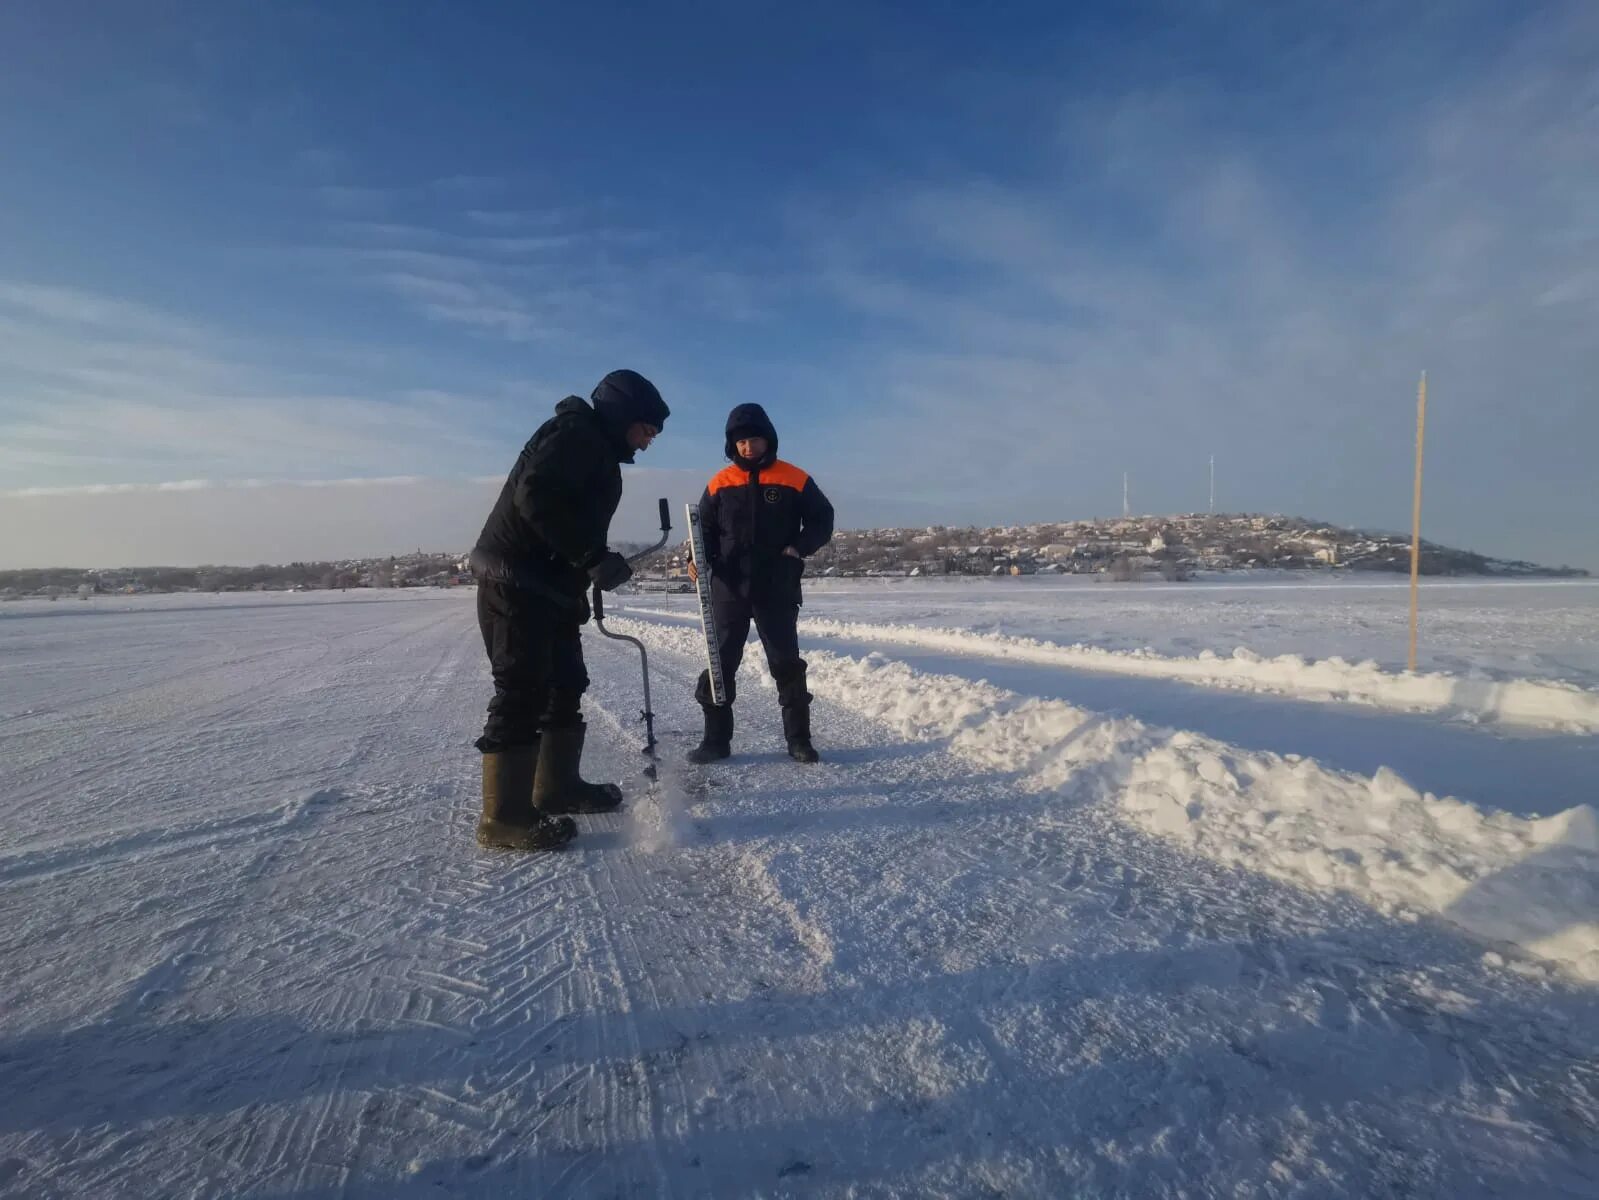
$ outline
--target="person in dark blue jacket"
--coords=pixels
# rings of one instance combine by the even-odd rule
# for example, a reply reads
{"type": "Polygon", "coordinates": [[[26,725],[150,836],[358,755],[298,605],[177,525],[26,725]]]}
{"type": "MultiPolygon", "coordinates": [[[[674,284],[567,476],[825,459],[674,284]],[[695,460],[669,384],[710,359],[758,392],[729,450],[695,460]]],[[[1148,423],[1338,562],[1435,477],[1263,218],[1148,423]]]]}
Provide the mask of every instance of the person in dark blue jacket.
{"type": "MultiPolygon", "coordinates": [[[[800,762],[818,762],[811,736],[805,662],[799,653],[796,629],[804,561],[832,539],[834,508],[808,473],[778,458],[778,433],[760,404],[743,404],[732,409],[726,425],[724,451],[731,463],[711,479],[699,502],[726,693],[726,705],[713,704],[708,671],[701,674],[695,693],[704,713],[704,739],[688,756],[692,763],[706,763],[727,758],[731,752],[736,674],[753,620],[777,686],[789,755],[800,762]]],[[[691,573],[697,580],[699,564],[691,564],[691,573]]]]}

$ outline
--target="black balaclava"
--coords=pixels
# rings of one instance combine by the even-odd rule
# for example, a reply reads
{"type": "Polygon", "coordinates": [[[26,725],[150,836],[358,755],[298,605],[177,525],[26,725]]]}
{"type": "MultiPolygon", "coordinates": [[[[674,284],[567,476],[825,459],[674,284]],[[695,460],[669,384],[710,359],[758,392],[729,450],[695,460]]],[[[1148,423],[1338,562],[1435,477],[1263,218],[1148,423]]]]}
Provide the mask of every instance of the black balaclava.
{"type": "Polygon", "coordinates": [[[620,461],[630,463],[634,461],[634,452],[626,440],[627,431],[634,422],[643,422],[662,430],[670,411],[654,384],[636,371],[623,369],[613,371],[606,375],[595,388],[591,396],[593,407],[605,424],[618,450],[620,461]]]}

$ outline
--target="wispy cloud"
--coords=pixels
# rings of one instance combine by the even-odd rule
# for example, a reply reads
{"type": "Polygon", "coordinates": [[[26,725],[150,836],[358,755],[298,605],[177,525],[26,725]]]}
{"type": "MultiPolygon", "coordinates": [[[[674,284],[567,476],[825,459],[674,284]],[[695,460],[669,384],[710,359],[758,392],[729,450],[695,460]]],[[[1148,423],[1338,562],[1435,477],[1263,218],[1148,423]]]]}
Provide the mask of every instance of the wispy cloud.
{"type": "Polygon", "coordinates": [[[516,342],[533,341],[558,335],[559,327],[541,320],[532,310],[532,304],[508,287],[482,279],[442,278],[414,272],[390,272],[371,275],[368,281],[384,288],[430,318],[475,329],[516,342]]]}
{"type": "Polygon", "coordinates": [[[192,339],[198,331],[191,322],[132,303],[71,288],[26,282],[0,280],[0,311],[8,309],[38,318],[74,325],[121,331],[172,340],[192,339]]]}
{"type": "Polygon", "coordinates": [[[414,314],[473,335],[519,344],[572,336],[603,306],[603,287],[585,263],[585,246],[611,238],[612,230],[562,231],[529,236],[492,236],[437,227],[413,220],[360,218],[329,223],[330,244],[260,252],[260,258],[291,258],[341,284],[385,294],[414,314]]]}
{"type": "MultiPolygon", "coordinates": [[[[116,297],[24,280],[0,280],[0,529],[0,564],[278,561],[394,551],[419,545],[466,549],[505,478],[500,473],[564,387],[506,377],[474,390],[419,385],[373,390],[370,379],[389,370],[403,348],[260,342],[116,297]]],[[[615,536],[641,536],[653,519],[653,496],[667,493],[679,504],[704,484],[700,473],[634,467],[615,536]]],[[[458,305],[481,300],[483,293],[450,291],[452,279],[420,276],[418,303],[458,305]]],[[[450,269],[429,257],[427,270],[450,269]]],[[[446,373],[461,380],[458,362],[446,373]]]]}
{"type": "Polygon", "coordinates": [[[510,210],[468,209],[462,214],[469,222],[482,227],[497,230],[506,230],[551,227],[570,223],[574,216],[570,211],[561,209],[531,210],[510,210]]]}
{"type": "Polygon", "coordinates": [[[490,400],[452,394],[447,408],[417,388],[379,394],[337,362],[323,362],[318,348],[257,344],[145,306],[80,290],[20,281],[0,281],[0,483],[52,487],[99,483],[116,476],[251,478],[267,469],[282,475],[348,476],[354,471],[387,477],[395,466],[492,459],[490,400]],[[297,363],[291,370],[276,365],[280,359],[297,363]]]}
{"type": "MultiPolygon", "coordinates": [[[[845,452],[853,466],[896,490],[913,491],[935,477],[951,509],[999,517],[1082,509],[1089,493],[1116,507],[1124,468],[1156,511],[1198,506],[1205,454],[1220,451],[1233,486],[1259,505],[1324,509],[1353,521],[1389,518],[1408,501],[1408,404],[1419,369],[1431,367],[1452,428],[1498,420],[1515,425],[1522,465],[1539,455],[1575,501],[1580,469],[1571,438],[1594,427],[1581,391],[1598,371],[1599,238],[1590,216],[1599,202],[1598,10],[1580,5],[1503,49],[1490,71],[1449,80],[1412,113],[1328,113],[1338,138],[1362,138],[1366,178],[1339,179],[1337,162],[1316,155],[1318,128],[1296,130],[1295,154],[1271,153],[1221,120],[1237,101],[1191,80],[1065,107],[1060,148],[1023,183],[986,178],[882,181],[866,199],[809,201],[794,227],[813,249],[817,287],[861,320],[860,340],[838,373],[874,399],[845,452]],[[1354,480],[1393,479],[1392,495],[1354,480]],[[1534,391],[1539,403],[1509,418],[1534,391]]],[[[1538,471],[1486,494],[1468,481],[1504,475],[1504,446],[1461,442],[1434,472],[1431,513],[1465,538],[1505,538],[1549,497],[1538,471]]]]}
{"type": "MultiPolygon", "coordinates": [[[[383,487],[408,486],[430,481],[425,476],[390,476],[386,477],[359,477],[335,479],[254,479],[218,480],[198,479],[142,483],[119,483],[91,484],[57,487],[32,487],[0,491],[0,496],[14,499],[71,496],[96,496],[228,490],[254,490],[279,487],[312,488],[383,487]]],[[[463,482],[478,483],[494,477],[473,477],[463,482]]]]}
{"type": "Polygon", "coordinates": [[[380,213],[396,210],[423,200],[445,200],[451,203],[493,202],[510,188],[510,182],[497,175],[454,174],[430,179],[387,185],[326,183],[315,188],[313,194],[329,210],[341,214],[380,213]]]}
{"type": "Polygon", "coordinates": [[[720,257],[671,244],[660,232],[584,221],[575,213],[478,210],[438,215],[436,203],[411,207],[433,212],[432,223],[420,216],[401,220],[396,205],[388,216],[340,219],[327,226],[334,243],[293,250],[294,257],[347,283],[388,294],[413,313],[473,335],[517,343],[560,341],[597,349],[642,328],[657,328],[669,317],[692,316],[711,321],[746,322],[765,318],[771,310],[761,297],[774,280],[720,257]],[[486,234],[484,229],[521,231],[486,234]]]}
{"type": "MultiPolygon", "coordinates": [[[[46,565],[112,566],[215,563],[283,562],[394,553],[418,547],[463,553],[471,546],[504,476],[467,478],[373,478],[302,480],[179,481],[147,485],[32,489],[0,494],[0,568],[46,565]]],[[[656,527],[656,497],[667,496],[675,513],[704,486],[702,473],[631,467],[627,490],[611,531],[616,541],[645,539],[656,527]]]]}
{"type": "Polygon", "coordinates": [[[401,222],[345,221],[336,226],[338,231],[364,239],[456,250],[466,253],[487,256],[516,256],[563,250],[585,242],[619,242],[639,239],[642,235],[614,230],[573,231],[534,236],[494,236],[468,235],[401,222]]]}

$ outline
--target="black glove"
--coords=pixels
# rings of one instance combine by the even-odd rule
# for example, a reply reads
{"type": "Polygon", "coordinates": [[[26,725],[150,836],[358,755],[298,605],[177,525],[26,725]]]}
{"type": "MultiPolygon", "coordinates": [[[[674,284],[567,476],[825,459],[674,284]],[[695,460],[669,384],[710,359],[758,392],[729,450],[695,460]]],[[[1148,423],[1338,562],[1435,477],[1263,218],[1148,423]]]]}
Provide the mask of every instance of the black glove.
{"type": "Polygon", "coordinates": [[[632,576],[632,569],[622,555],[613,551],[607,551],[587,568],[587,572],[594,584],[604,591],[613,591],[632,576]]]}

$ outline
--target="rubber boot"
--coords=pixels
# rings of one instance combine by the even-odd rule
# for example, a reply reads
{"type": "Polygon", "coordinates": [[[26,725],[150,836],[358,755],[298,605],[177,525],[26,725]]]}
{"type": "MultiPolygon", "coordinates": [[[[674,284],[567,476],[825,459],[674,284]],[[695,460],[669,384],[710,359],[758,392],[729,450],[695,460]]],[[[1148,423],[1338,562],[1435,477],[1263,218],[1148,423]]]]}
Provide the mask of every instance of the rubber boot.
{"type": "Polygon", "coordinates": [[[731,751],[731,740],[734,728],[733,710],[730,703],[720,706],[708,705],[702,706],[704,717],[704,735],[701,743],[687,754],[687,760],[694,764],[704,764],[729,758],[731,751]]]}
{"type": "Polygon", "coordinates": [[[791,758],[802,763],[815,763],[819,761],[819,755],[811,741],[808,701],[783,706],[783,723],[788,753],[791,758]]]}
{"type": "Polygon", "coordinates": [[[543,730],[532,795],[533,806],[544,814],[612,812],[622,804],[622,792],[617,785],[592,783],[582,780],[579,769],[586,729],[582,723],[543,730]]]}
{"type": "Polygon", "coordinates": [[[789,756],[800,763],[814,763],[819,761],[819,756],[811,741],[809,701],[813,700],[806,687],[806,666],[802,664],[778,684],[778,695],[782,710],[783,726],[789,756]]]}
{"type": "Polygon", "coordinates": [[[564,845],[576,835],[576,824],[569,818],[551,818],[535,811],[531,802],[539,747],[534,744],[503,749],[482,755],[482,814],[476,830],[477,841],[484,847],[525,851],[554,849],[564,845]]]}

